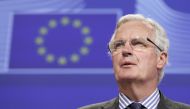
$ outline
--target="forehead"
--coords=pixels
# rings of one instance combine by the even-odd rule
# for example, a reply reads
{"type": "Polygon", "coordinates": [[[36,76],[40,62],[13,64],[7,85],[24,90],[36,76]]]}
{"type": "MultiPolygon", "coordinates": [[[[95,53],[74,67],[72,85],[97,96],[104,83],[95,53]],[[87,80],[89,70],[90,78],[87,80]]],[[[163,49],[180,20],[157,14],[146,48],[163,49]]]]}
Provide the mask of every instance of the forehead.
{"type": "Polygon", "coordinates": [[[130,22],[126,22],[122,24],[121,25],[118,29],[117,28],[116,34],[114,39],[124,39],[135,38],[140,37],[144,38],[142,37],[147,37],[151,38],[153,33],[153,29],[152,25],[149,24],[145,22],[141,21],[128,21],[130,22]]]}

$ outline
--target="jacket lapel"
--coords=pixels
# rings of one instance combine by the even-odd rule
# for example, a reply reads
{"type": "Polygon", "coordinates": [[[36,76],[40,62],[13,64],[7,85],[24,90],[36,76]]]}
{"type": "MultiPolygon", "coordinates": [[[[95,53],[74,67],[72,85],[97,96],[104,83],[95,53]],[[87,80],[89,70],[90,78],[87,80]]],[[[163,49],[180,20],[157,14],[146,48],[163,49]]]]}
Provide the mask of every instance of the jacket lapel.
{"type": "Polygon", "coordinates": [[[102,109],[119,109],[119,98],[118,97],[113,99],[102,107],[104,108],[102,109]]]}
{"type": "Polygon", "coordinates": [[[168,100],[160,91],[160,101],[158,105],[158,108],[156,109],[171,109],[169,108],[168,108],[167,104],[168,100]]]}

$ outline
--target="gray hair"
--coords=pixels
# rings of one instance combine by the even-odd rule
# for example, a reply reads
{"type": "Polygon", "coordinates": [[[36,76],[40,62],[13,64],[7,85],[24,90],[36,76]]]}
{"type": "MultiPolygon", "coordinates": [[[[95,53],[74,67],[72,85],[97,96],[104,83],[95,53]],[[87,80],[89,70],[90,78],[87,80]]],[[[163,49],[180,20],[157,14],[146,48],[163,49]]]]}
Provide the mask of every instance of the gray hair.
{"type": "MultiPolygon", "coordinates": [[[[127,22],[132,21],[141,21],[147,23],[145,24],[150,24],[153,28],[154,29],[154,33],[153,35],[155,38],[155,42],[161,49],[167,53],[168,53],[169,44],[169,40],[168,39],[165,31],[163,27],[155,21],[150,18],[145,18],[143,15],[139,14],[127,14],[129,15],[122,16],[117,23],[115,30],[111,38],[110,42],[114,40],[117,30],[121,25],[127,22]]],[[[163,79],[164,75],[164,69],[165,68],[161,69],[160,76],[159,74],[158,82],[159,82],[163,79]]]]}

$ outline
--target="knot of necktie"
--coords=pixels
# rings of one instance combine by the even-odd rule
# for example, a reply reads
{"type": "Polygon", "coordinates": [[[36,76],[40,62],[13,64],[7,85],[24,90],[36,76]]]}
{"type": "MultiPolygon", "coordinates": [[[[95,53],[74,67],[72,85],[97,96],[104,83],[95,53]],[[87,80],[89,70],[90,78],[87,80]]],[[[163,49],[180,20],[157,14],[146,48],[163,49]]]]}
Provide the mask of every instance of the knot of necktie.
{"type": "Polygon", "coordinates": [[[144,106],[142,104],[135,102],[134,102],[128,106],[130,109],[144,109],[144,106]]]}

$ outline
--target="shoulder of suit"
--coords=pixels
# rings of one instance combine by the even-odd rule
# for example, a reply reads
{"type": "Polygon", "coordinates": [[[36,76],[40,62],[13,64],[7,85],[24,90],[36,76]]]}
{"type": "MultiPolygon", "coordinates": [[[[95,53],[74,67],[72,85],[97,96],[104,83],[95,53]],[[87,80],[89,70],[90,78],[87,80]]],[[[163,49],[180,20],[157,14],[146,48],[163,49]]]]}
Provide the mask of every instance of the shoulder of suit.
{"type": "Polygon", "coordinates": [[[169,99],[166,99],[165,102],[167,105],[168,109],[190,109],[190,105],[179,102],[174,101],[169,99]]]}
{"type": "Polygon", "coordinates": [[[114,105],[118,98],[116,98],[106,101],[102,102],[89,105],[78,108],[80,109],[104,109],[110,107],[108,106],[113,106],[114,105]]]}

